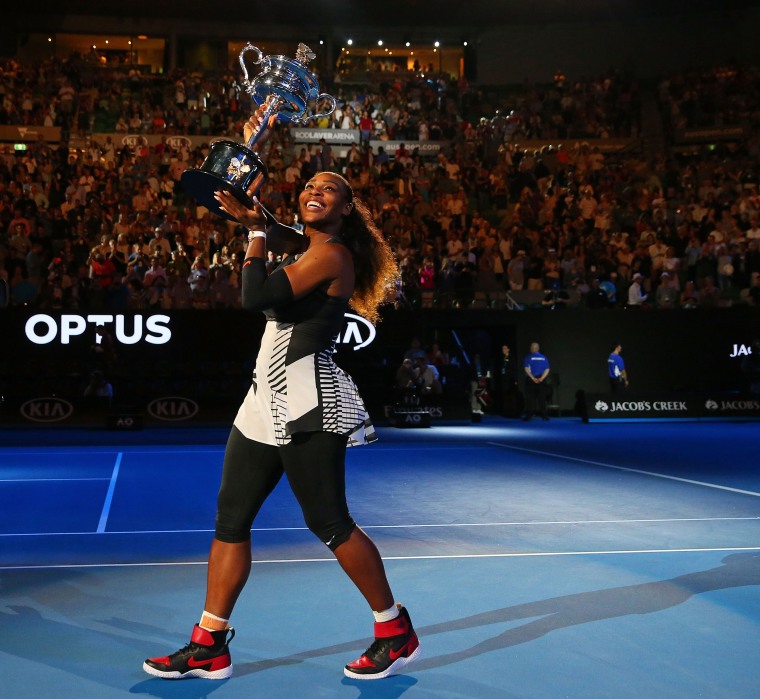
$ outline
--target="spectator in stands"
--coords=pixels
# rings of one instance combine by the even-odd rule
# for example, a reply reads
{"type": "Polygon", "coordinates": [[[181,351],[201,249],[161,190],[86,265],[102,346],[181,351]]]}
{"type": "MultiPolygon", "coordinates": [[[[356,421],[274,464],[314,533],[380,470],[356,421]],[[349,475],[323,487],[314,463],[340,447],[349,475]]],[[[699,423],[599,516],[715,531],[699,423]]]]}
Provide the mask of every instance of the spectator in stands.
{"type": "Polygon", "coordinates": [[[655,304],[657,308],[664,309],[672,309],[678,307],[679,300],[679,292],[676,280],[666,271],[661,274],[660,282],[655,292],[655,304]]]}
{"type": "Polygon", "coordinates": [[[205,254],[198,254],[194,260],[191,266],[190,274],[188,278],[188,282],[193,293],[197,291],[205,290],[207,286],[208,276],[208,268],[206,262],[205,254]]]}
{"type": "Polygon", "coordinates": [[[91,375],[88,383],[83,392],[83,397],[95,400],[100,404],[104,404],[107,407],[111,405],[113,397],[113,389],[111,384],[107,380],[101,370],[94,370],[91,375]]]}
{"type": "Polygon", "coordinates": [[[585,296],[585,302],[589,309],[595,310],[609,307],[609,300],[607,292],[602,288],[599,278],[594,278],[592,282],[589,290],[585,296]]]}
{"type": "MultiPolygon", "coordinates": [[[[368,148],[358,143],[351,148],[349,177],[382,211],[387,204],[400,213],[402,231],[416,195],[433,205],[414,219],[422,230],[405,244],[416,256],[426,242],[456,231],[465,242],[463,281],[478,284],[473,278],[491,236],[470,207],[483,211],[498,209],[504,234],[497,243],[505,267],[522,247],[536,267],[544,265],[541,285],[529,274],[532,286],[549,286],[551,249],[574,251],[578,271],[605,279],[610,259],[623,284],[637,271],[654,286],[664,270],[676,281],[714,279],[722,293],[722,306],[748,297],[753,271],[750,253],[735,245],[759,240],[760,203],[753,183],[755,136],[721,151],[674,155],[665,169],[657,159],[648,165],[635,150],[604,156],[593,144],[523,149],[514,138],[566,139],[568,135],[589,133],[631,136],[639,129],[634,118],[638,97],[634,82],[613,74],[599,80],[567,82],[561,98],[531,90],[502,99],[505,117],[470,126],[459,111],[462,101],[456,83],[441,82],[427,100],[415,82],[395,79],[393,100],[383,90],[346,96],[346,105],[335,112],[346,128],[357,126],[351,105],[384,122],[386,134],[400,140],[424,136],[452,141],[435,166],[426,167],[413,147],[399,149],[380,181],[380,158],[371,159],[368,148]],[[598,102],[600,88],[619,100],[598,102]],[[626,232],[628,249],[614,243],[626,232]],[[722,274],[729,262],[735,273],[722,274]],[[592,199],[598,203],[591,221],[592,199]],[[653,249],[667,245],[664,255],[653,249]],[[451,207],[464,203],[464,212],[451,207]],[[725,244],[722,256],[715,248],[725,244]]],[[[124,232],[130,245],[161,222],[166,209],[191,204],[176,186],[183,169],[204,158],[201,149],[171,150],[164,139],[156,147],[117,148],[109,134],[78,151],[64,142],[57,151],[39,143],[20,156],[6,151],[0,171],[4,195],[2,227],[22,218],[28,237],[41,237],[45,264],[59,253],[72,228],[74,248],[92,248],[103,229],[114,239],[124,232]],[[144,214],[124,231],[115,224],[123,213],[127,219],[138,211],[144,214]]],[[[136,133],[222,133],[237,119],[237,98],[220,75],[187,76],[180,70],[150,77],[156,89],[149,101],[127,101],[136,77],[123,70],[87,74],[88,90],[81,96],[76,90],[83,64],[57,59],[23,72],[24,84],[21,88],[12,71],[6,74],[9,98],[31,126],[52,118],[68,128],[92,130],[106,97],[115,109],[112,123],[124,129],[131,120],[136,133]],[[39,105],[28,96],[51,84],[62,93],[51,104],[39,105]],[[205,125],[200,122],[198,110],[204,110],[205,125]]],[[[755,71],[739,70],[716,81],[712,71],[690,73],[691,95],[684,101],[682,76],[661,85],[666,121],[715,123],[734,118],[717,89],[732,89],[748,115],[757,110],[755,71]],[[712,105],[698,117],[693,104],[712,105]]],[[[284,181],[271,189],[272,200],[290,200],[303,163],[286,137],[278,137],[269,159],[275,185],[278,171],[284,181]]],[[[189,255],[207,251],[204,237],[214,230],[206,224],[201,234],[182,213],[184,230],[163,231],[170,244],[177,232],[183,234],[189,255]]],[[[26,261],[26,252],[5,257],[6,274],[26,261]]],[[[42,278],[40,304],[54,298],[45,288],[55,282],[42,278]]],[[[562,286],[582,288],[587,280],[569,281],[563,266],[562,286]]],[[[311,146],[324,159],[328,143],[311,146]]],[[[460,283],[458,293],[470,295],[467,283],[460,283]]]]}
{"type": "Polygon", "coordinates": [[[105,301],[105,295],[112,282],[113,277],[116,272],[115,266],[112,260],[98,251],[90,258],[89,277],[92,283],[90,287],[90,302],[94,304],[97,308],[101,308],[105,301]]]}
{"type": "Polygon", "coordinates": [[[525,249],[519,249],[512,260],[508,263],[507,272],[508,283],[511,290],[521,290],[525,287],[527,263],[525,249]]]}
{"type": "Polygon", "coordinates": [[[752,283],[749,289],[748,294],[748,298],[752,306],[760,307],[760,273],[754,273],[752,283]]]}
{"type": "Polygon", "coordinates": [[[431,343],[430,349],[427,353],[427,359],[428,363],[438,368],[449,365],[449,357],[447,353],[443,351],[443,350],[437,342],[431,343]]]}
{"type": "Polygon", "coordinates": [[[699,296],[696,290],[695,283],[691,280],[687,280],[681,293],[679,299],[679,307],[687,309],[695,309],[699,304],[699,296]]]}
{"type": "Polygon", "coordinates": [[[25,270],[20,266],[16,266],[9,281],[10,293],[10,306],[30,306],[35,305],[39,295],[39,287],[33,280],[29,279],[25,270]]]}
{"type": "Polygon", "coordinates": [[[419,275],[419,288],[422,292],[435,290],[436,282],[436,274],[433,259],[426,257],[423,261],[418,273],[419,275]]]}
{"type": "Polygon", "coordinates": [[[425,351],[419,337],[412,337],[409,347],[405,351],[403,355],[403,359],[409,359],[416,365],[417,359],[426,357],[425,351]]]}
{"type": "Polygon", "coordinates": [[[633,275],[631,284],[628,291],[628,308],[637,308],[642,306],[646,303],[648,296],[643,290],[642,286],[644,279],[641,273],[638,272],[633,275]]]}
{"type": "Polygon", "coordinates": [[[698,304],[700,308],[711,308],[719,305],[720,297],[720,291],[716,286],[712,277],[708,276],[701,280],[701,286],[698,293],[698,304]]]}
{"type": "Polygon", "coordinates": [[[27,230],[23,222],[17,221],[9,223],[9,230],[12,232],[8,241],[9,256],[14,266],[20,267],[25,271],[26,260],[27,256],[31,249],[31,240],[26,231],[27,230]]]}
{"type": "Polygon", "coordinates": [[[477,268],[476,287],[478,290],[487,294],[492,294],[502,291],[503,287],[496,274],[497,260],[500,267],[501,263],[495,247],[489,247],[482,251],[480,255],[477,259],[477,268]]]}
{"type": "Polygon", "coordinates": [[[428,362],[427,357],[423,356],[417,358],[415,367],[414,368],[418,386],[421,395],[438,395],[442,393],[442,385],[440,379],[440,374],[436,366],[428,362]]]}
{"type": "Polygon", "coordinates": [[[162,265],[162,257],[158,254],[153,254],[150,259],[150,266],[143,276],[143,286],[146,292],[148,305],[151,307],[160,307],[164,293],[168,285],[168,279],[166,271],[162,265]]]}
{"type": "Polygon", "coordinates": [[[415,369],[415,364],[413,360],[405,357],[396,372],[394,385],[396,389],[404,393],[411,392],[416,392],[418,384],[418,375],[415,369]]]}

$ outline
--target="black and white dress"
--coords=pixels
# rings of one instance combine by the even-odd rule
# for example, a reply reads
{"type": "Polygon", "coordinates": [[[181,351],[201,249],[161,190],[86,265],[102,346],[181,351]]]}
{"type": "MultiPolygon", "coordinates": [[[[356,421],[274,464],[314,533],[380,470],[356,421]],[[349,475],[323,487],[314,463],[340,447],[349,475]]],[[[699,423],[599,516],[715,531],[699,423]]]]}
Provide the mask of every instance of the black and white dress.
{"type": "MultiPolygon", "coordinates": [[[[292,435],[300,432],[323,431],[346,435],[350,446],[370,443],[377,438],[362,399],[351,377],[333,362],[335,339],[342,327],[347,302],[327,295],[323,290],[316,290],[300,299],[292,301],[286,308],[265,311],[267,321],[256,362],[252,385],[237,414],[234,424],[246,438],[267,444],[281,446],[289,442],[292,435]]],[[[283,267],[294,262],[295,258],[288,258],[271,274],[284,274],[283,267]]]]}

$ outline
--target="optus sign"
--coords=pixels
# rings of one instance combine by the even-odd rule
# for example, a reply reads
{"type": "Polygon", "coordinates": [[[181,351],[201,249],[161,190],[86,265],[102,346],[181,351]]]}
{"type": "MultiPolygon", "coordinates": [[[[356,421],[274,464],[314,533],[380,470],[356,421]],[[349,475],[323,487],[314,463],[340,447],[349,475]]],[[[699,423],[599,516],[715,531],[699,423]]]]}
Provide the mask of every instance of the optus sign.
{"type": "Polygon", "coordinates": [[[72,338],[83,335],[89,325],[97,327],[113,325],[114,336],[117,342],[127,345],[134,345],[143,340],[150,344],[159,345],[166,344],[171,338],[171,331],[168,326],[170,320],[169,316],[161,314],[150,315],[145,318],[141,315],[132,316],[105,314],[90,314],[86,316],[75,314],[62,314],[59,320],[47,314],[35,314],[26,321],[25,332],[26,338],[35,344],[42,345],[58,342],[65,345],[70,343],[72,338]]]}

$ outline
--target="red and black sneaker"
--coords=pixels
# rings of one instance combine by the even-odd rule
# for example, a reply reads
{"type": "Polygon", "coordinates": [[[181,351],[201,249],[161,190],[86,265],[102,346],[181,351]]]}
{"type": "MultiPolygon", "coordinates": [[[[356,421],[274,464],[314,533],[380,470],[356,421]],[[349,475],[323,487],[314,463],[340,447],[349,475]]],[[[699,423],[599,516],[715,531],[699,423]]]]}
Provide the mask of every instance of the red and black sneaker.
{"type": "Polygon", "coordinates": [[[363,680],[382,679],[398,672],[407,665],[420,657],[421,651],[419,641],[406,608],[399,607],[399,616],[391,621],[374,623],[375,640],[363,655],[357,660],[346,665],[344,669],[344,675],[352,679],[363,680]]]}
{"type": "Polygon", "coordinates": [[[233,627],[217,631],[209,631],[195,624],[190,643],[178,651],[166,657],[149,658],[143,663],[143,668],[148,674],[165,679],[175,679],[198,678],[217,680],[226,679],[232,675],[232,666],[228,646],[235,634],[233,627]]]}

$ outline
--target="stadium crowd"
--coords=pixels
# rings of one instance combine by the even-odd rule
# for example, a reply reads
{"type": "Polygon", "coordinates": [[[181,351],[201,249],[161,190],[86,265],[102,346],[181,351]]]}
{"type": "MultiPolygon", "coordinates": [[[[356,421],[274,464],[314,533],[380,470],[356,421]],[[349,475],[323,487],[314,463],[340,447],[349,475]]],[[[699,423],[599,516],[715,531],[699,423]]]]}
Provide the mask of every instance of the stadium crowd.
{"type": "MultiPolygon", "coordinates": [[[[339,169],[372,207],[377,222],[396,250],[403,277],[388,296],[398,304],[425,307],[659,308],[760,305],[760,81],[756,72],[734,68],[663,77],[656,91],[667,135],[685,127],[742,123],[746,136],[717,147],[644,154],[643,148],[601,149],[611,136],[637,143],[641,130],[640,85],[615,71],[593,80],[568,81],[561,75],[544,87],[521,87],[499,96],[436,74],[381,72],[364,85],[335,82],[321,86],[338,98],[338,109],[317,121],[318,128],[358,128],[361,142],[344,149],[326,143],[298,145],[283,124],[266,143],[264,157],[270,175],[260,197],[284,222],[298,225],[292,214],[299,185],[320,169],[339,169]],[[432,159],[420,154],[420,142],[441,140],[446,147],[432,159]],[[403,142],[390,152],[369,142],[403,142]],[[538,148],[520,145],[534,138],[546,142],[538,148]]],[[[41,140],[20,151],[6,143],[0,158],[0,279],[9,305],[48,308],[111,309],[236,307],[245,231],[195,205],[182,190],[182,171],[201,165],[209,146],[172,148],[164,137],[154,147],[122,145],[119,134],[229,136],[239,140],[251,101],[232,74],[220,76],[181,71],[153,77],[129,68],[102,68],[79,56],[35,65],[6,61],[0,83],[0,125],[59,126],[63,141],[52,146],[41,140]]]]}

